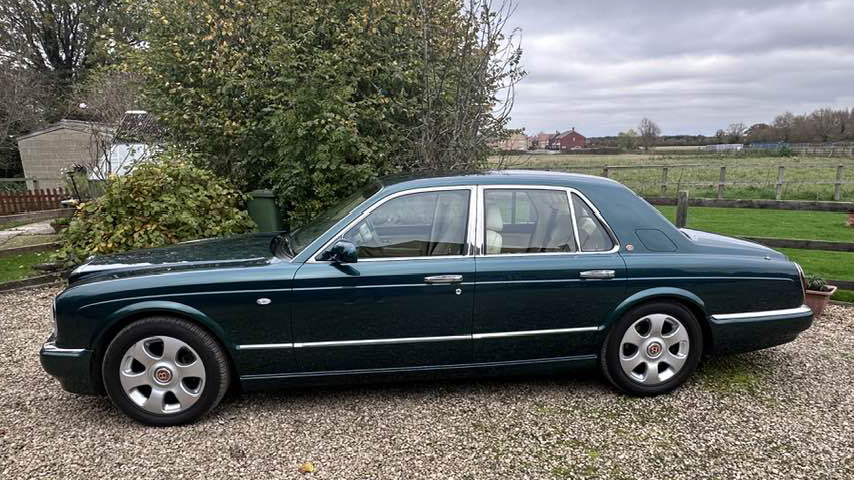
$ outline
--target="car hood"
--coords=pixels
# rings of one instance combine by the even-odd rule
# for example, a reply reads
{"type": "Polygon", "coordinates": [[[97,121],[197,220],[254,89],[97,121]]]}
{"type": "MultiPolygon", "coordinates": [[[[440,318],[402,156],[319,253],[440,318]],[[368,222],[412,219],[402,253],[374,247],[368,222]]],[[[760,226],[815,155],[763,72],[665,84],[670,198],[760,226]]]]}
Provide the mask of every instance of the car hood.
{"type": "Polygon", "coordinates": [[[86,262],[70,273],[68,281],[70,285],[86,280],[105,279],[187,270],[265,265],[276,259],[269,246],[273,235],[268,232],[219,238],[189,241],[166,247],[136,250],[117,254],[90,257],[86,262]]]}
{"type": "Polygon", "coordinates": [[[679,229],[691,240],[696,244],[705,247],[717,248],[728,252],[749,255],[753,254],[777,258],[786,259],[785,255],[770,248],[756,243],[740,239],[717,234],[684,228],[679,229]]]}

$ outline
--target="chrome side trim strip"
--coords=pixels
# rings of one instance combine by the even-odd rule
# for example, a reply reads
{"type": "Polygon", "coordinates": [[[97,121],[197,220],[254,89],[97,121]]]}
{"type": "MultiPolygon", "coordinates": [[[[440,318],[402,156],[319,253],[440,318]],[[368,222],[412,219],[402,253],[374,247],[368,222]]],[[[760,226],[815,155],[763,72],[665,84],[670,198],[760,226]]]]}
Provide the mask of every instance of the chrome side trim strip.
{"type": "Polygon", "coordinates": [[[471,340],[471,335],[458,335],[454,336],[418,337],[406,337],[400,338],[378,339],[352,340],[340,341],[326,341],[298,343],[293,344],[294,348],[332,347],[341,346],[354,346],[377,345],[395,344],[418,343],[466,340],[471,340]]]}
{"type": "Polygon", "coordinates": [[[47,342],[42,345],[42,349],[45,353],[62,354],[76,354],[83,353],[87,349],[77,348],[61,348],[56,346],[54,342],[47,342]]]}
{"type": "Polygon", "coordinates": [[[577,327],[573,328],[534,330],[482,333],[471,335],[436,336],[428,337],[410,337],[379,339],[307,342],[272,344],[253,344],[237,345],[237,350],[268,349],[303,348],[379,345],[454,341],[526,336],[544,335],[551,334],[593,332],[598,331],[600,327],[577,327]]]}
{"type": "Polygon", "coordinates": [[[292,343],[281,343],[277,344],[251,344],[237,345],[235,349],[239,350],[267,349],[282,349],[291,348],[295,345],[292,343]]]}
{"type": "Polygon", "coordinates": [[[726,314],[720,314],[712,315],[712,318],[716,320],[736,320],[789,315],[798,315],[810,313],[811,309],[806,305],[804,305],[795,308],[776,310],[726,314]]]}
{"type": "Polygon", "coordinates": [[[574,328],[552,329],[536,330],[514,331],[501,332],[481,333],[473,334],[472,339],[482,339],[528,336],[553,334],[591,332],[598,331],[599,327],[593,327],[578,327],[574,328]]]}

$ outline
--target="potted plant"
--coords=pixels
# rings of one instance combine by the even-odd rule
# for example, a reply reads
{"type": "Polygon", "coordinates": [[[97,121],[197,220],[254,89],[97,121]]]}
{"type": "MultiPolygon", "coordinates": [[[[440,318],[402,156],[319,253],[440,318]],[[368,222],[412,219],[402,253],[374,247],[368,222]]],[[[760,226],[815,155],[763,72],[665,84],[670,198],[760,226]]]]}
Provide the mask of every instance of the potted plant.
{"type": "Polygon", "coordinates": [[[837,286],[827,285],[825,280],[821,275],[813,274],[807,274],[806,281],[805,301],[812,311],[815,317],[820,317],[831,296],[837,291],[837,286]]]}

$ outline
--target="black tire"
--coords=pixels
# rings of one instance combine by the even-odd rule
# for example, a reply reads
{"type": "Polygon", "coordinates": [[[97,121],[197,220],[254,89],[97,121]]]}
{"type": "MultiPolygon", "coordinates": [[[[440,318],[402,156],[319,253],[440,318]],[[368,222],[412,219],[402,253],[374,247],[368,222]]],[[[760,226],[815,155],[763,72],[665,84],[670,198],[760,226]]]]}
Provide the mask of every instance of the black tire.
{"type": "Polygon", "coordinates": [[[197,420],[217,406],[227,391],[230,383],[230,370],[227,357],[219,343],[209,332],[194,323],[174,317],[156,316],[135,321],[120,331],[109,344],[104,355],[102,366],[102,378],[107,393],[112,402],[124,413],[142,423],[154,426],[170,426],[191,423],[197,420]],[[197,354],[204,367],[205,381],[200,387],[200,395],[193,405],[186,409],[175,413],[154,414],[140,407],[131,400],[122,387],[119,373],[125,353],[137,342],[152,336],[166,336],[175,338],[189,345],[197,354]]]}
{"type": "Polygon", "coordinates": [[[600,361],[603,374],[617,389],[630,394],[640,396],[652,396],[672,391],[682,385],[695,370],[702,355],[703,345],[702,329],[694,315],[686,308],[676,303],[666,302],[655,302],[636,307],[627,312],[612,326],[600,352],[600,361]],[[622,339],[627,330],[638,320],[652,314],[664,314],[678,320],[686,330],[689,339],[687,358],[679,371],[669,379],[657,385],[645,385],[630,377],[621,366],[619,357],[622,339]]]}

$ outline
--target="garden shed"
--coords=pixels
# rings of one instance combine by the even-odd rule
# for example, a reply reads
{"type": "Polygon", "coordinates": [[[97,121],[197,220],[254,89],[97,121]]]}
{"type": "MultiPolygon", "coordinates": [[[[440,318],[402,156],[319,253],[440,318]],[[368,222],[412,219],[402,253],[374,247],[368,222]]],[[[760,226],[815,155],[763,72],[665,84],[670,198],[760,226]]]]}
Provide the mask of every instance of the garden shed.
{"type": "Polygon", "coordinates": [[[65,182],[61,174],[62,169],[74,164],[87,165],[91,163],[92,154],[91,141],[91,132],[92,124],[88,122],[72,120],[62,120],[17,138],[24,173],[25,177],[38,179],[38,186],[33,185],[32,181],[27,182],[27,189],[65,187],[65,182]]]}

